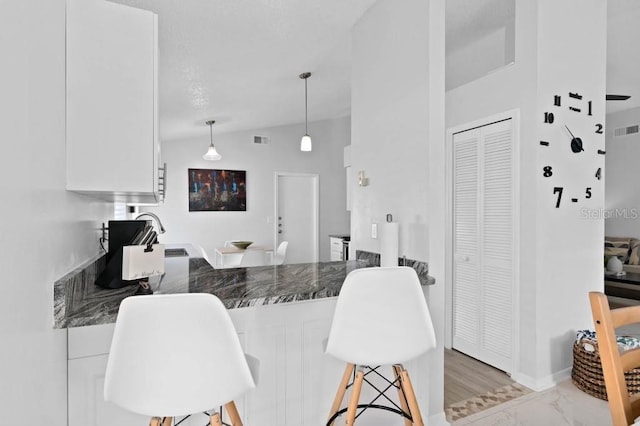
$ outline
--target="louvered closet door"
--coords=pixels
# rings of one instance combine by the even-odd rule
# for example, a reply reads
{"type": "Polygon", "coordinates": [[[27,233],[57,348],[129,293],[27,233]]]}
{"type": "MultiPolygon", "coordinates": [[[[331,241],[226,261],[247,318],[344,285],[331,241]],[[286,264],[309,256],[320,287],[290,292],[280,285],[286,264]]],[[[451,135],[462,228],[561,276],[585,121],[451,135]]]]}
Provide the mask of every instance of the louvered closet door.
{"type": "Polygon", "coordinates": [[[513,138],[512,120],[506,120],[454,134],[453,141],[453,201],[453,348],[510,373],[512,366],[514,263],[514,217],[513,138]]]}

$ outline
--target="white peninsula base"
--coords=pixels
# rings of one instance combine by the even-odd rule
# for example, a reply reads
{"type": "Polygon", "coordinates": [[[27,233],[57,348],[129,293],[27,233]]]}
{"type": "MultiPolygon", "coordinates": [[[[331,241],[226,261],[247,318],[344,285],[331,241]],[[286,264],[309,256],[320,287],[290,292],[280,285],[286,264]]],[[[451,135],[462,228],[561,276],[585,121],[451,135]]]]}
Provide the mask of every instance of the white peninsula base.
{"type": "MultiPolygon", "coordinates": [[[[308,301],[242,308],[229,310],[245,352],[257,358],[260,363],[257,387],[241,399],[236,401],[245,425],[294,426],[309,426],[324,425],[338,384],[344,370],[344,363],[324,354],[323,342],[328,336],[336,301],[335,297],[308,301]]],[[[148,418],[131,414],[103,400],[103,381],[114,324],[68,328],[68,426],[139,426],[148,424],[148,418]]],[[[411,376],[423,416],[429,425],[441,423],[442,411],[429,418],[428,407],[427,355],[405,364],[411,376]]],[[[364,425],[404,425],[403,418],[381,410],[369,410],[359,418],[364,425]]],[[[203,425],[207,421],[203,415],[194,415],[181,425],[203,425]]],[[[390,368],[384,367],[384,374],[390,373],[390,368]]],[[[340,417],[337,424],[344,422],[344,417],[340,417]]],[[[169,341],[166,350],[172,350],[169,341]]]]}

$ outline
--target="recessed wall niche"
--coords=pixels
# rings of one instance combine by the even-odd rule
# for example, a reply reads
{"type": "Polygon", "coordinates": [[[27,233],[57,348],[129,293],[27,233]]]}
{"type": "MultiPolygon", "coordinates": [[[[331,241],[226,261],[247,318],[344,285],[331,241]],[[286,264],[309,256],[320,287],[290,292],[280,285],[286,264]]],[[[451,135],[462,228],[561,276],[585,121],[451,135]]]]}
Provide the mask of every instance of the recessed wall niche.
{"type": "Polygon", "coordinates": [[[515,0],[447,0],[445,28],[446,36],[445,46],[446,62],[446,90],[452,89],[485,76],[490,73],[515,62],[515,0]]]}

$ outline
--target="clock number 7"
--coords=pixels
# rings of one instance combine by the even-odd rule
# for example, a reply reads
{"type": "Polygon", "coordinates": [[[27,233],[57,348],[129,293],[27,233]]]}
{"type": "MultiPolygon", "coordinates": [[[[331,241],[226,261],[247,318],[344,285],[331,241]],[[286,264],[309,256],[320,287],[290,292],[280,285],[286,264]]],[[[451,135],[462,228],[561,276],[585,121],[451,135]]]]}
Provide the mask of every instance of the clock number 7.
{"type": "Polygon", "coordinates": [[[554,187],[553,194],[558,194],[556,205],[556,206],[554,207],[559,208],[561,201],[563,189],[563,187],[554,187]]]}

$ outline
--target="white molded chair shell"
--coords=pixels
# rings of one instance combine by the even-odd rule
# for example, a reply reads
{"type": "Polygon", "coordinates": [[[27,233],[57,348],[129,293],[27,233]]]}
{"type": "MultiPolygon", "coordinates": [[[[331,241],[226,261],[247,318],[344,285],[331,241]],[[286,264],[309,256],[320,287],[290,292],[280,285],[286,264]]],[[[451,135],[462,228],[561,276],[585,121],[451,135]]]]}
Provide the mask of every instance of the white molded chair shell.
{"type": "Polygon", "coordinates": [[[265,253],[263,249],[257,249],[247,248],[244,252],[241,259],[240,263],[240,267],[263,266],[265,265],[265,253]]]}
{"type": "Polygon", "coordinates": [[[286,253],[288,245],[288,241],[284,241],[279,244],[279,245],[276,251],[276,252],[273,264],[277,265],[283,265],[286,257],[286,253]]]}
{"type": "Polygon", "coordinates": [[[418,356],[436,346],[435,334],[427,303],[415,270],[408,267],[377,267],[353,270],[346,278],[340,291],[326,348],[327,353],[346,362],[361,365],[385,365],[405,362],[418,356]]]}
{"type": "Polygon", "coordinates": [[[256,386],[242,350],[233,324],[225,307],[216,296],[204,293],[188,294],[134,296],[124,299],[120,306],[107,365],[104,389],[104,398],[132,412],[148,416],[170,417],[201,412],[228,403],[256,386]]]}

